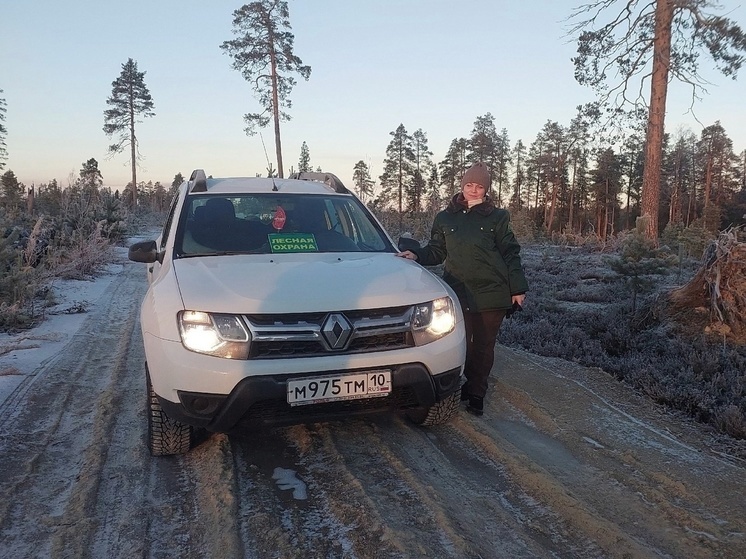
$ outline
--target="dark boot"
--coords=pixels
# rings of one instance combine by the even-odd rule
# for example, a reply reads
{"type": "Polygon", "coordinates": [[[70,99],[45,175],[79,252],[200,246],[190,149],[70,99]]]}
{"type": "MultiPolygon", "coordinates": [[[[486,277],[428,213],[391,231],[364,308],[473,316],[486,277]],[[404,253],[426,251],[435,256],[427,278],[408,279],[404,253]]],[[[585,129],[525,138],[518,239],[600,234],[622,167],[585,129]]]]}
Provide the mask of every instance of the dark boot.
{"type": "Polygon", "coordinates": [[[468,396],[468,402],[466,410],[476,416],[482,416],[484,412],[483,409],[484,402],[482,397],[474,396],[468,396]]]}

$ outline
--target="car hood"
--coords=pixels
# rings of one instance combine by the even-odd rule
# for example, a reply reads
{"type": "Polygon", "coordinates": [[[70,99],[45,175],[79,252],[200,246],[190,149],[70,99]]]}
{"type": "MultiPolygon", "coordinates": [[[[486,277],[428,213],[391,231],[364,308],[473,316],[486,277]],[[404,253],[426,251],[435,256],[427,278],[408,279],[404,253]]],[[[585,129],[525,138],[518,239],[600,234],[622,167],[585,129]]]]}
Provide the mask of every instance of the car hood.
{"type": "Polygon", "coordinates": [[[398,257],[392,253],[378,254],[314,254],[257,255],[232,255],[176,259],[173,265],[183,303],[186,309],[226,313],[276,313],[309,312],[402,306],[428,301],[452,293],[443,281],[413,261],[398,257]]]}

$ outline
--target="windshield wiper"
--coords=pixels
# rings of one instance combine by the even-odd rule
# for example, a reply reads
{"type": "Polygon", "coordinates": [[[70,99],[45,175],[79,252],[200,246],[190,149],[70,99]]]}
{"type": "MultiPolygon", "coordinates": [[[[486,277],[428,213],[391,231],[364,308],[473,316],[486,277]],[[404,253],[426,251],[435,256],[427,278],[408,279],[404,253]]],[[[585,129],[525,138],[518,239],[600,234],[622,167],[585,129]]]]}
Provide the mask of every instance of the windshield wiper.
{"type": "Polygon", "coordinates": [[[211,252],[207,252],[191,253],[185,254],[183,253],[179,256],[182,258],[203,257],[210,256],[216,256],[237,255],[256,254],[245,251],[213,251],[211,252]]]}

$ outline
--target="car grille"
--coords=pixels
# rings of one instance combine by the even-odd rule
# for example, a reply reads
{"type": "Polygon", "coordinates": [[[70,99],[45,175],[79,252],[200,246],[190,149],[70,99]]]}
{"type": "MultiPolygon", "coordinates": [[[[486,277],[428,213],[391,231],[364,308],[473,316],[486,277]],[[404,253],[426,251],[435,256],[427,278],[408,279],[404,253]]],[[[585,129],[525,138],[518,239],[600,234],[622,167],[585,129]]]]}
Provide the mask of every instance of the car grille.
{"type": "Polygon", "coordinates": [[[334,354],[349,354],[392,350],[414,346],[411,329],[412,306],[322,313],[263,315],[248,315],[244,317],[250,329],[252,340],[249,359],[266,359],[323,356],[334,354]]]}

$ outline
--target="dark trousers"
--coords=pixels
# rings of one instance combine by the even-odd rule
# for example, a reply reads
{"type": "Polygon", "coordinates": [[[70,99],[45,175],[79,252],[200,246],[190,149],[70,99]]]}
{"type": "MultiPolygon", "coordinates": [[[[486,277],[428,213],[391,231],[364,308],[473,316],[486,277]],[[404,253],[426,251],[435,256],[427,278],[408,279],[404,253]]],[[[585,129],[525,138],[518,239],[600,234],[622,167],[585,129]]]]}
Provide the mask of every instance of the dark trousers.
{"type": "Polygon", "coordinates": [[[472,312],[464,311],[467,346],[465,368],[466,384],[464,389],[466,394],[483,398],[486,394],[488,385],[487,380],[494,362],[494,351],[498,332],[506,313],[506,310],[489,310],[481,312],[472,312]]]}

